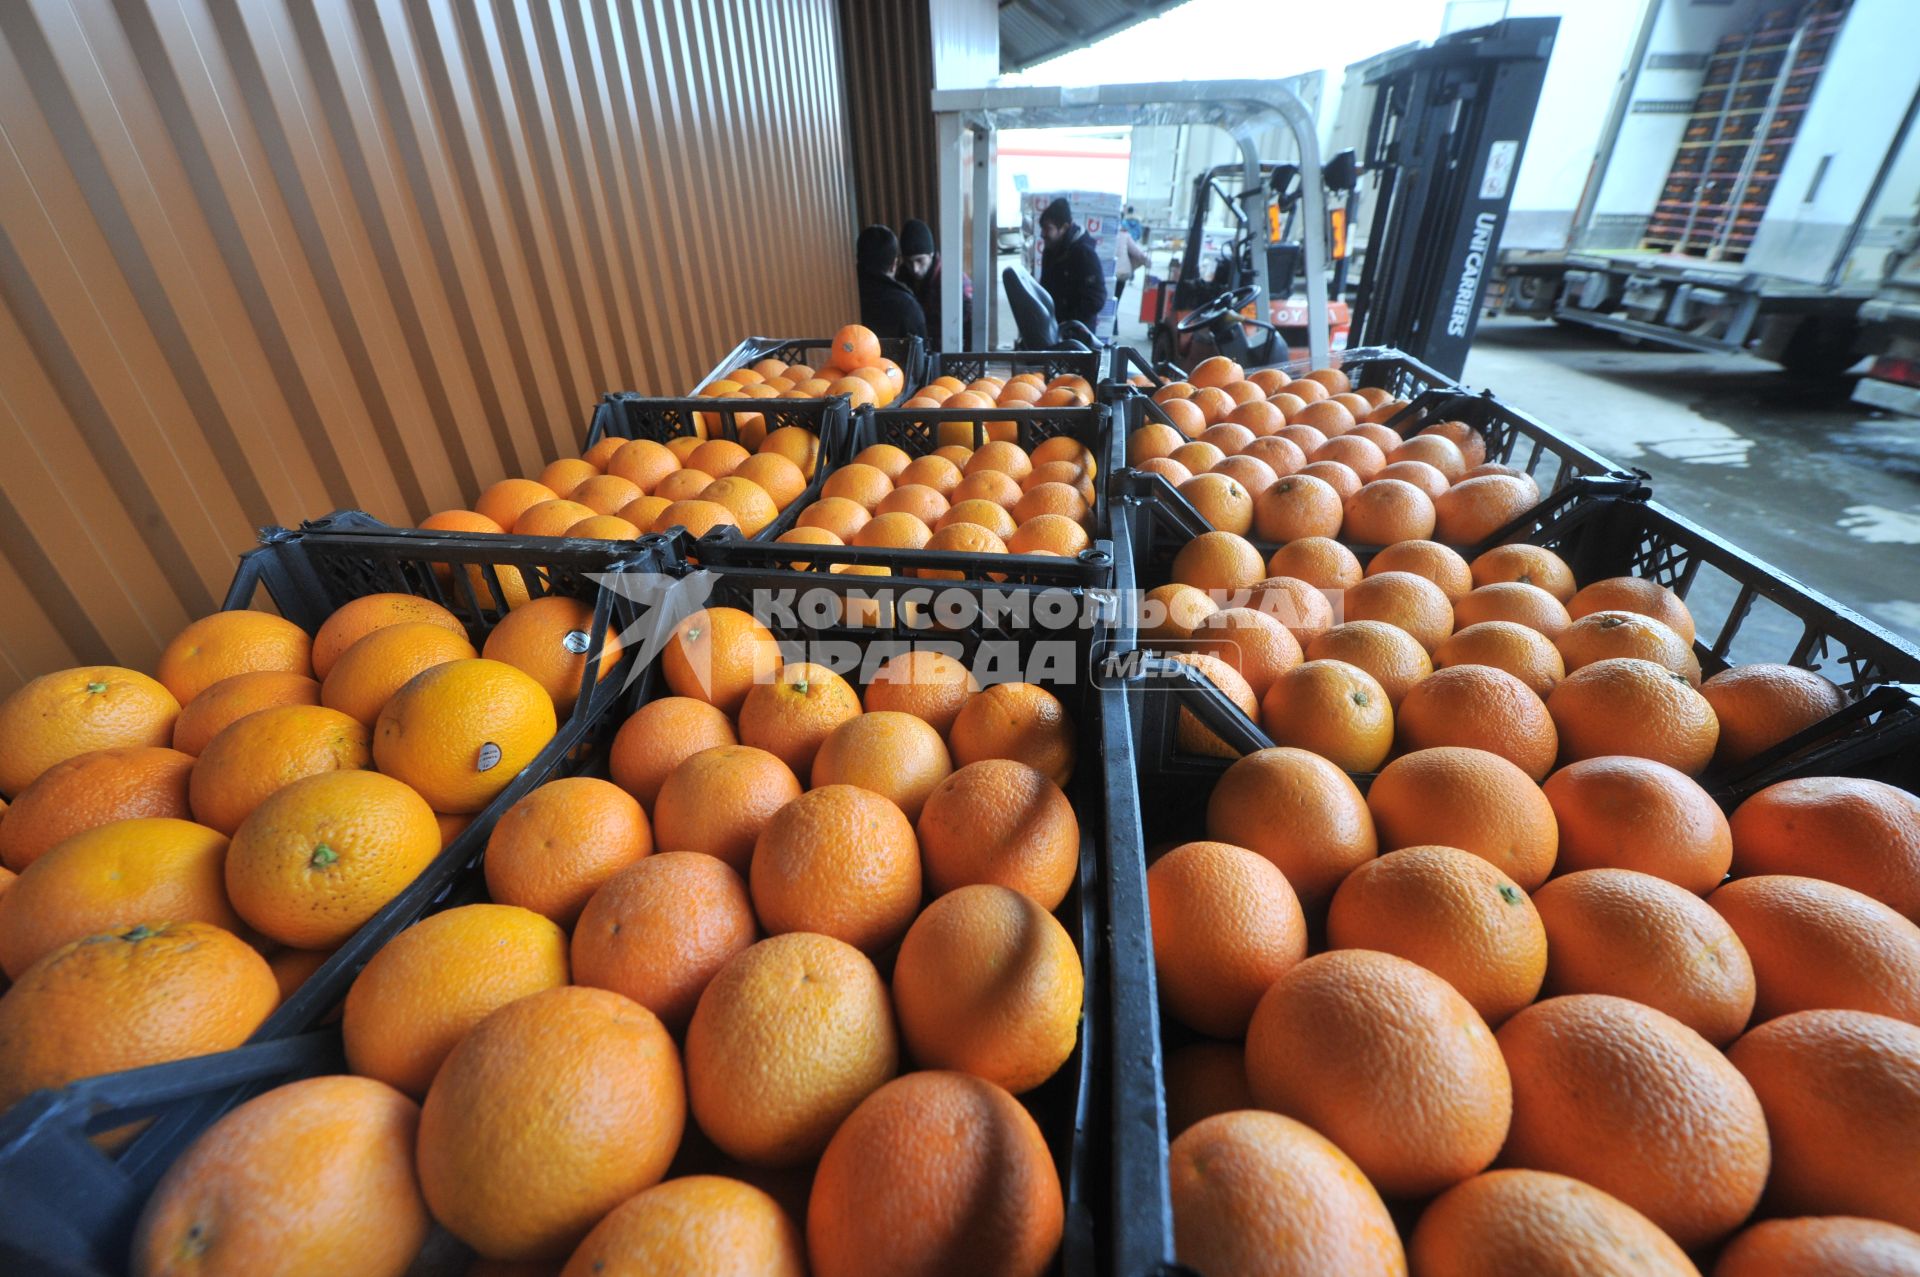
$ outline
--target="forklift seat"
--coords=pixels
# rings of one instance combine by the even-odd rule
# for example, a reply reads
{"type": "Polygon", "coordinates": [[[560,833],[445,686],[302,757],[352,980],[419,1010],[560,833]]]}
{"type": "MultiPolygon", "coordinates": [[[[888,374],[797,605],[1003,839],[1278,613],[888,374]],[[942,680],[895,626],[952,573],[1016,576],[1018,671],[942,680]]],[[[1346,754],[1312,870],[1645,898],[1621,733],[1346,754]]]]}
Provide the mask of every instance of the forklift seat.
{"type": "Polygon", "coordinates": [[[1003,286],[1017,325],[1016,350],[1095,349],[1097,341],[1084,325],[1074,320],[1063,326],[1057,321],[1051,297],[1025,269],[1016,265],[1003,270],[1003,286]]]}

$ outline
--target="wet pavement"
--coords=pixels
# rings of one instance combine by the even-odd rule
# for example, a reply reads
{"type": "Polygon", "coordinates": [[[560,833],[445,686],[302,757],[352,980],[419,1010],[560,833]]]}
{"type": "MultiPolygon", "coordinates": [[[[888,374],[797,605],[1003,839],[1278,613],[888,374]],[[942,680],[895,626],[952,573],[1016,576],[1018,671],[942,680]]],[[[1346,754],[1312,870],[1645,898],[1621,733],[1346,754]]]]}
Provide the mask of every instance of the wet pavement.
{"type": "MultiPolygon", "coordinates": [[[[1739,547],[1906,638],[1920,643],[1920,421],[1865,408],[1846,400],[1846,384],[1811,386],[1758,359],[1633,347],[1614,336],[1520,318],[1482,323],[1462,380],[1475,388],[1490,388],[1517,407],[1616,462],[1651,473],[1657,500],[1739,547]]],[[[1752,626],[1776,629],[1786,619],[1758,616],[1752,626]]]]}

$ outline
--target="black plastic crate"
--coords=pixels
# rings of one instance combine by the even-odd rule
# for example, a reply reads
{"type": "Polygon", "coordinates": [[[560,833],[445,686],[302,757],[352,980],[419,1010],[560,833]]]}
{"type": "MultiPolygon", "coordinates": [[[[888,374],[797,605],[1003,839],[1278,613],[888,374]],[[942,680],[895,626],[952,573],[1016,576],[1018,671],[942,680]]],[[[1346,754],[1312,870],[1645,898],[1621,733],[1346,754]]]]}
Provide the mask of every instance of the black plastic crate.
{"type": "Polygon", "coordinates": [[[829,466],[823,466],[807,490],[759,537],[747,542],[735,536],[710,535],[694,543],[690,553],[705,566],[743,569],[778,567],[827,575],[838,564],[881,565],[903,576],[922,571],[960,571],[971,581],[1001,577],[1011,583],[1103,587],[1113,582],[1112,524],[1105,477],[1118,451],[1111,408],[1097,404],[1082,407],[962,409],[857,410],[829,466]],[[1045,440],[1066,434],[1090,450],[1102,472],[1096,477],[1090,547],[1072,558],[1041,555],[986,555],[961,552],[801,544],[770,544],[818,498],[832,471],[851,463],[861,450],[877,444],[891,444],[916,457],[935,451],[941,422],[969,425],[973,448],[987,442],[989,423],[1013,422],[1020,445],[1029,450],[1045,440]]]}
{"type": "MultiPolygon", "coordinates": [[[[1346,371],[1355,386],[1372,386],[1386,390],[1395,398],[1410,400],[1422,393],[1435,390],[1459,390],[1459,383],[1409,355],[1390,347],[1364,347],[1330,352],[1328,366],[1346,371]]],[[[1114,350],[1108,390],[1115,395],[1148,391],[1187,377],[1187,370],[1166,361],[1155,363],[1135,347],[1117,346],[1114,350]],[[1149,383],[1145,388],[1130,384],[1130,376],[1144,376],[1149,383]]],[[[1315,368],[1310,360],[1297,359],[1262,366],[1276,367],[1295,378],[1315,368]]]]}
{"type": "MultiPolygon", "coordinates": [[[[341,604],[373,592],[404,592],[431,598],[458,614],[478,648],[486,630],[504,614],[501,573],[518,574],[532,597],[559,594],[596,602],[581,696],[551,742],[408,886],[315,970],[264,1022],[247,1045],[232,1051],[85,1080],[26,1098],[0,1119],[0,1271],[96,1274],[121,1271],[139,1209],[162,1173],[205,1128],[236,1105],[277,1084],[340,1067],[338,1030],[314,1031],[339,1007],[358,972],[387,941],[426,914],[483,897],[480,863],[493,826],[508,807],[546,780],[600,769],[625,707],[645,688],[627,683],[640,649],[634,636],[654,624],[640,590],[601,590],[597,580],[617,565],[601,543],[493,536],[481,538],[385,527],[357,512],[345,512],[298,532],[266,528],[261,548],[243,555],[225,607],[246,608],[263,589],[279,613],[312,632],[341,604]],[[87,1136],[147,1116],[155,1120],[114,1157],[95,1148],[87,1136]],[[625,653],[604,678],[593,679],[609,633],[624,639],[625,653]],[[478,598],[466,567],[481,571],[491,598],[478,598]]],[[[660,579],[669,562],[661,539],[650,538],[618,564],[629,580],[660,579]]]]}
{"type": "MultiPolygon", "coordinates": [[[[731,371],[771,357],[789,364],[798,363],[818,371],[825,367],[831,356],[832,338],[777,338],[756,336],[744,339],[705,375],[691,390],[695,392],[731,371]]],[[[926,349],[921,338],[909,336],[902,338],[879,338],[882,356],[896,362],[904,380],[900,393],[893,402],[902,401],[934,375],[926,372],[926,349]]]]}
{"type": "Polygon", "coordinates": [[[952,376],[967,384],[989,374],[1004,380],[1019,373],[1036,372],[1050,380],[1063,375],[1076,375],[1085,379],[1097,394],[1107,375],[1109,356],[1106,350],[928,352],[924,376],[919,385],[923,386],[942,376],[952,376]]]}

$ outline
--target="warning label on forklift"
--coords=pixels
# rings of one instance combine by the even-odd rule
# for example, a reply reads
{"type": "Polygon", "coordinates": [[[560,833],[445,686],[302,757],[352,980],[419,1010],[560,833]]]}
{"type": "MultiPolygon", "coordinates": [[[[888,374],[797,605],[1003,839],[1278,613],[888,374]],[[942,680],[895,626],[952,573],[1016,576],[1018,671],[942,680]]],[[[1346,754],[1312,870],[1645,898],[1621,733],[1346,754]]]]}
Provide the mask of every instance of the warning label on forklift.
{"type": "Polygon", "coordinates": [[[1479,195],[1481,199],[1501,199],[1507,196],[1519,147],[1518,140],[1501,140],[1491,143],[1479,195]]]}

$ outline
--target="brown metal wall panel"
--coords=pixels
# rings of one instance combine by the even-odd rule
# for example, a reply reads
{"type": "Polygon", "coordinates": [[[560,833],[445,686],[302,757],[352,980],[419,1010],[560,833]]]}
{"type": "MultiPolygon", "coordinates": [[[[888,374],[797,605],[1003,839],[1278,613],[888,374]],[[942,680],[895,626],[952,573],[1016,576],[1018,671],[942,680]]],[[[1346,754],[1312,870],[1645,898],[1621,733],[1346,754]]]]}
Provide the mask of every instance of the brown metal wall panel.
{"type": "Polygon", "coordinates": [[[64,663],[111,660],[146,668],[184,622],[215,607],[253,528],[356,505],[398,522],[470,503],[482,486],[575,451],[589,405],[608,388],[680,393],[744,334],[819,335],[855,316],[850,244],[855,227],[839,15],[830,0],[17,0],[0,6],[0,623],[0,693],[64,663]]]}

